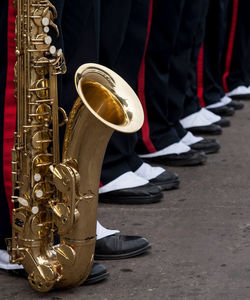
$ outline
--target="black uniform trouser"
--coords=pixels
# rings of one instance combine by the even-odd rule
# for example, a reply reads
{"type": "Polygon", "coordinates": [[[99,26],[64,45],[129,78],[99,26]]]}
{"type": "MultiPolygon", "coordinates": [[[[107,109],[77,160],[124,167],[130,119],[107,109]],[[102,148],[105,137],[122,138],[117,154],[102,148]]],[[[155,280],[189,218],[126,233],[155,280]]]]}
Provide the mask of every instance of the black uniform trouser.
{"type": "MultiPolygon", "coordinates": [[[[57,41],[53,36],[53,43],[59,47],[63,47],[65,55],[68,71],[66,75],[59,79],[59,89],[61,89],[59,99],[60,105],[68,111],[70,110],[77,95],[74,86],[74,74],[78,66],[83,63],[90,62],[97,62],[98,58],[98,47],[99,31],[98,20],[99,0],[54,0],[53,2],[56,6],[58,13],[58,18],[56,22],[63,31],[57,41]],[[60,80],[64,80],[62,85],[60,80]]],[[[3,174],[3,133],[4,111],[3,106],[5,99],[7,60],[7,41],[8,1],[5,0],[0,2],[0,78],[0,100],[2,104],[0,112],[0,198],[0,248],[5,248],[4,238],[11,236],[11,228],[8,207],[4,189],[3,174]]]]}
{"type": "MultiPolygon", "coordinates": [[[[233,90],[239,86],[248,86],[250,83],[249,66],[250,58],[249,60],[250,46],[250,23],[249,18],[250,4],[250,0],[239,0],[238,12],[237,23],[236,27],[235,38],[233,48],[232,58],[230,66],[230,70],[229,75],[226,80],[227,86],[229,91],[233,90]]],[[[230,21],[231,23],[232,16],[230,16],[230,21]]],[[[232,0],[230,0],[232,5],[232,0]]]]}
{"type": "Polygon", "coordinates": [[[201,108],[200,104],[200,100],[198,96],[197,81],[197,71],[198,57],[200,52],[201,46],[204,40],[205,34],[206,18],[208,11],[210,0],[204,0],[201,9],[197,28],[194,28],[194,33],[195,33],[192,50],[191,55],[191,64],[189,72],[185,99],[184,104],[183,118],[200,110],[201,108]]]}
{"type": "Polygon", "coordinates": [[[59,80],[59,94],[60,92],[59,101],[61,106],[69,113],[73,104],[77,97],[77,93],[74,82],[74,75],[79,66],[85,63],[98,63],[99,59],[99,42],[100,28],[99,24],[100,2],[99,0],[85,0],[81,1],[75,0],[54,0],[53,2],[58,11],[58,18],[56,21],[62,31],[59,38],[55,41],[59,46],[63,48],[65,58],[67,66],[67,71],[59,80]]]}
{"type": "Polygon", "coordinates": [[[177,122],[181,116],[183,108],[186,89],[186,84],[190,61],[191,52],[193,40],[193,28],[196,24],[198,20],[201,1],[181,0],[183,1],[166,1],[163,0],[154,2],[152,24],[146,56],[145,77],[146,118],[149,128],[149,133],[143,127],[137,147],[137,151],[141,154],[160,150],[174,143],[178,142],[185,133],[177,122]],[[181,132],[177,131],[178,125],[181,132]]]}
{"type": "Polygon", "coordinates": [[[170,71],[168,96],[169,116],[169,121],[173,123],[178,134],[180,138],[184,137],[187,132],[181,125],[178,120],[183,116],[184,112],[184,106],[186,95],[188,85],[187,85],[189,73],[192,67],[192,49],[194,44],[195,38],[194,29],[198,28],[200,21],[200,15],[202,14],[204,3],[204,1],[198,0],[186,0],[179,32],[176,43],[173,56],[170,61],[170,71]]]}
{"type": "MultiPolygon", "coordinates": [[[[127,0],[122,2],[115,0],[101,0],[101,22],[100,57],[100,63],[110,68],[116,72],[127,81],[130,86],[136,91],[137,87],[137,80],[145,46],[147,31],[149,8],[150,0],[143,1],[139,0],[127,0]]],[[[104,159],[101,177],[102,185],[109,182],[128,171],[134,171],[142,165],[142,160],[135,154],[135,145],[137,141],[137,133],[131,134],[126,134],[115,132],[112,137],[108,145],[104,159]]]]}
{"type": "Polygon", "coordinates": [[[204,46],[204,66],[203,83],[204,89],[203,96],[206,106],[213,104],[219,101],[225,94],[222,81],[223,52],[225,48],[227,28],[228,18],[229,0],[210,0],[210,3],[207,16],[206,23],[204,46]]]}

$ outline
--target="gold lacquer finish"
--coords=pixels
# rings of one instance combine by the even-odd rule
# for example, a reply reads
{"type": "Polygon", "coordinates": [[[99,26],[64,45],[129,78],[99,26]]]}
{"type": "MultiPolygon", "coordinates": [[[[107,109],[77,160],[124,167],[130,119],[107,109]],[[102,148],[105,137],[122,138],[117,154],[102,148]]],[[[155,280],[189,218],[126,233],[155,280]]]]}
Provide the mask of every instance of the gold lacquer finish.
{"type": "Polygon", "coordinates": [[[17,63],[15,69],[16,78],[17,114],[17,129],[12,157],[13,201],[15,205],[13,212],[12,238],[7,240],[12,263],[22,264],[27,272],[30,285],[37,291],[45,292],[55,288],[74,287],[85,281],[91,269],[94,256],[99,182],[102,161],[109,138],[114,130],[129,133],[137,131],[143,123],[143,111],[137,96],[124,80],[107,68],[96,64],[87,64],[80,67],[75,74],[75,83],[79,96],[74,105],[67,123],[63,149],[63,161],[59,162],[59,134],[58,111],[62,112],[65,118],[63,124],[67,121],[66,113],[58,106],[57,93],[57,75],[65,73],[66,69],[62,52],[51,45],[52,40],[49,35],[49,30],[59,31],[53,21],[57,12],[49,0],[17,0],[16,39],[16,47],[17,63]],[[60,245],[55,247],[53,239],[55,233],[60,235],[60,245]]]}

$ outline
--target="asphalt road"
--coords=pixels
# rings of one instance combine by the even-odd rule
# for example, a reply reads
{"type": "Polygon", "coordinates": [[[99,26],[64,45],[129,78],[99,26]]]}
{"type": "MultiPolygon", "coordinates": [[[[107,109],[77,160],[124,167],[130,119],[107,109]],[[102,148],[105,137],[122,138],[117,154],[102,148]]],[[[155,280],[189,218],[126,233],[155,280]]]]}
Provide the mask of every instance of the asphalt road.
{"type": "Polygon", "coordinates": [[[54,291],[47,294],[38,294],[32,290],[25,279],[14,277],[0,271],[0,299],[49,299],[53,300],[66,299],[77,299],[110,300],[129,299],[218,300],[250,300],[250,146],[250,103],[245,103],[245,109],[237,112],[235,116],[231,118],[232,127],[224,129],[223,135],[218,137],[222,147],[219,154],[210,155],[207,164],[201,167],[169,168],[179,174],[181,181],[181,189],[165,193],[161,203],[144,206],[130,206],[100,205],[99,212],[101,222],[107,227],[120,229],[123,234],[142,235],[148,238],[152,244],[152,249],[150,253],[133,259],[103,262],[110,272],[110,276],[108,280],[102,283],[90,286],[61,291],[54,291]]]}

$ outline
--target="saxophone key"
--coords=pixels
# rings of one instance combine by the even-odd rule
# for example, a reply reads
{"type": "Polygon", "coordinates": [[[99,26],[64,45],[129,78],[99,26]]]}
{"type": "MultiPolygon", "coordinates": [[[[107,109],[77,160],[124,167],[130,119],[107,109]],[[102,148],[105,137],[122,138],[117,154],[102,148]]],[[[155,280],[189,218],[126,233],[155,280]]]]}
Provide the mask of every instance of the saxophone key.
{"type": "Polygon", "coordinates": [[[46,200],[48,199],[54,194],[55,190],[52,185],[48,182],[43,182],[36,183],[33,189],[32,195],[32,199],[36,199],[37,201],[46,200]]]}
{"type": "Polygon", "coordinates": [[[52,115],[51,107],[49,105],[45,104],[42,104],[37,107],[36,112],[37,118],[36,118],[38,122],[49,122],[51,119],[51,113],[52,115]]]}
{"type": "Polygon", "coordinates": [[[48,130],[41,130],[43,131],[38,131],[33,135],[32,140],[32,146],[36,149],[40,151],[45,152],[46,150],[49,146],[52,141],[50,134],[48,130]]]}
{"type": "Polygon", "coordinates": [[[34,181],[37,182],[41,181],[42,178],[40,174],[39,173],[35,173],[34,176],[34,181]]]}
{"type": "Polygon", "coordinates": [[[46,25],[43,29],[45,33],[48,33],[49,31],[49,27],[47,26],[46,25]]]}
{"type": "Polygon", "coordinates": [[[42,190],[37,190],[35,193],[35,194],[38,199],[42,198],[44,194],[42,190]]]}
{"type": "Polygon", "coordinates": [[[43,17],[42,20],[42,25],[44,26],[48,26],[50,23],[50,21],[48,17],[43,17]]]}
{"type": "Polygon", "coordinates": [[[33,206],[31,210],[34,215],[36,215],[39,211],[39,207],[37,206],[33,206]]]}
{"type": "Polygon", "coordinates": [[[56,47],[54,46],[50,46],[49,51],[51,55],[55,55],[56,53],[56,47]]]}
{"type": "MultiPolygon", "coordinates": [[[[40,154],[34,157],[33,161],[32,162],[32,168],[35,175],[38,174],[42,177],[43,176],[44,176],[49,173],[49,168],[52,164],[53,163],[53,159],[52,154],[48,154],[50,153],[46,154],[40,154]]],[[[36,182],[41,181],[39,180],[35,180],[36,182]]]]}
{"type": "Polygon", "coordinates": [[[19,204],[25,207],[28,207],[29,205],[28,201],[24,198],[22,197],[18,197],[17,200],[19,204]]]}

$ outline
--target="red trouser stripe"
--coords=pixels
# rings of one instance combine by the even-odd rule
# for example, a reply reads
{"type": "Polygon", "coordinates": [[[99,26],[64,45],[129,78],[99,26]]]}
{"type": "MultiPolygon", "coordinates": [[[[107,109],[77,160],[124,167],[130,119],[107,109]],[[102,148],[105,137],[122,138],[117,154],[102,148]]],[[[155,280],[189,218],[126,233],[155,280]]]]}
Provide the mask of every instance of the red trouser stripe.
{"type": "Polygon", "coordinates": [[[141,102],[144,112],[144,119],[145,117],[144,123],[142,127],[142,138],[145,145],[147,149],[150,153],[155,152],[156,152],[156,150],[150,138],[150,132],[148,118],[146,103],[145,94],[145,57],[148,44],[151,26],[152,22],[153,4],[153,0],[150,0],[150,5],[148,23],[147,35],[145,47],[142,61],[138,77],[138,96],[141,102]]]}
{"type": "Polygon", "coordinates": [[[16,116],[17,104],[16,99],[14,96],[14,66],[16,61],[15,52],[15,19],[16,13],[13,7],[13,0],[9,0],[8,17],[8,26],[7,49],[7,58],[8,62],[6,84],[5,100],[4,109],[4,125],[3,156],[4,162],[3,166],[4,178],[5,191],[10,211],[10,215],[12,215],[12,211],[13,205],[11,202],[12,190],[11,162],[11,150],[14,144],[14,138],[13,134],[16,129],[16,116]]]}
{"type": "Polygon", "coordinates": [[[201,107],[205,107],[204,94],[203,74],[204,74],[204,45],[202,44],[198,57],[197,68],[197,92],[200,104],[201,107]]]}
{"type": "Polygon", "coordinates": [[[235,37],[237,23],[238,15],[239,0],[233,0],[233,4],[232,21],[231,27],[228,44],[227,52],[226,56],[225,69],[223,76],[223,86],[226,93],[229,92],[228,84],[227,83],[227,79],[229,75],[230,71],[231,64],[233,52],[235,37]]]}

